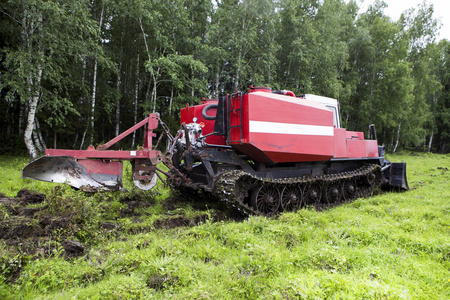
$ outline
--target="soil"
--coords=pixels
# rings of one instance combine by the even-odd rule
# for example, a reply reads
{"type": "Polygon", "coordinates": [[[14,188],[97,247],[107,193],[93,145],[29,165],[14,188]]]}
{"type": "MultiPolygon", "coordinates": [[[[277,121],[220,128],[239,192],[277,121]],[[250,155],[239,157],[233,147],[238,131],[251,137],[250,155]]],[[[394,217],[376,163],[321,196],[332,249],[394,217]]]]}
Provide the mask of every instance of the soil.
{"type": "MultiPolygon", "coordinates": [[[[154,222],[153,225],[156,229],[171,229],[179,227],[191,227],[196,226],[204,222],[210,218],[207,214],[203,215],[199,215],[194,218],[188,218],[184,216],[178,216],[170,218],[164,219],[159,219],[154,222]]],[[[226,219],[223,213],[218,212],[212,217],[212,221],[215,222],[226,219]]]]}
{"type": "MultiPolygon", "coordinates": [[[[77,241],[76,232],[83,228],[83,220],[76,218],[76,214],[63,214],[50,209],[46,201],[46,195],[26,190],[21,190],[12,198],[0,193],[0,242],[5,246],[4,257],[0,255],[0,265],[4,266],[1,270],[8,282],[13,283],[20,275],[23,268],[29,260],[56,255],[63,255],[67,260],[87,253],[88,244],[77,241]],[[20,260],[20,263],[9,264],[9,257],[20,260]]],[[[210,220],[214,222],[226,219],[240,221],[246,218],[234,211],[229,211],[219,203],[215,202],[198,195],[187,198],[186,195],[176,194],[163,201],[163,206],[169,213],[183,206],[187,203],[200,213],[191,218],[181,214],[165,217],[157,220],[149,227],[140,228],[135,232],[142,232],[154,230],[167,230],[180,227],[192,227],[210,220]],[[210,208],[215,208],[215,213],[211,214],[210,208]]],[[[120,211],[120,218],[130,218],[131,222],[139,223],[146,217],[136,212],[138,208],[147,207],[154,204],[150,199],[142,199],[140,194],[125,195],[120,201],[127,205],[126,209],[120,211]]],[[[113,222],[104,222],[98,225],[98,229],[104,233],[120,238],[121,234],[134,233],[134,231],[127,231],[118,224],[113,222]]],[[[150,287],[157,289],[169,285],[174,278],[151,278],[148,283],[150,287]]],[[[57,188],[53,191],[57,193],[57,188]]]]}
{"type": "MultiPolygon", "coordinates": [[[[7,197],[3,194],[0,195],[0,203],[6,211],[6,215],[3,215],[0,225],[0,240],[4,240],[7,246],[11,248],[15,248],[21,255],[34,255],[45,256],[52,255],[54,251],[60,246],[55,240],[54,230],[69,228],[71,219],[52,215],[48,211],[48,205],[39,206],[46,198],[45,194],[38,193],[23,189],[19,191],[15,198],[11,198],[7,197]]],[[[66,251],[65,256],[76,256],[84,251],[66,251]]],[[[66,249],[64,239],[61,245],[66,249]]]]}
{"type": "MultiPolygon", "coordinates": [[[[28,255],[48,256],[53,255],[54,251],[62,246],[66,257],[71,257],[82,255],[88,245],[81,244],[77,247],[73,247],[74,238],[73,233],[79,228],[74,219],[69,216],[49,212],[48,207],[45,203],[46,195],[23,189],[19,191],[14,198],[7,197],[0,192],[0,206],[6,210],[6,215],[0,215],[0,241],[5,241],[7,246],[15,248],[18,252],[28,255]]],[[[191,218],[182,215],[178,215],[159,219],[154,222],[152,227],[146,230],[162,229],[166,230],[181,227],[192,227],[209,220],[215,222],[227,219],[241,222],[245,217],[233,211],[228,211],[219,206],[214,215],[200,212],[210,209],[214,205],[221,205],[198,196],[196,201],[190,200],[189,204],[201,214],[191,218]]],[[[147,207],[154,204],[147,199],[142,199],[140,194],[132,194],[124,197],[121,202],[127,204],[127,208],[120,213],[120,217],[136,217],[134,222],[140,222],[139,217],[143,217],[134,210],[138,208],[147,207]]],[[[170,211],[174,210],[186,203],[184,195],[175,194],[164,201],[163,207],[170,211]]],[[[98,225],[100,230],[118,235],[122,232],[122,228],[117,224],[108,221],[98,225]]]]}

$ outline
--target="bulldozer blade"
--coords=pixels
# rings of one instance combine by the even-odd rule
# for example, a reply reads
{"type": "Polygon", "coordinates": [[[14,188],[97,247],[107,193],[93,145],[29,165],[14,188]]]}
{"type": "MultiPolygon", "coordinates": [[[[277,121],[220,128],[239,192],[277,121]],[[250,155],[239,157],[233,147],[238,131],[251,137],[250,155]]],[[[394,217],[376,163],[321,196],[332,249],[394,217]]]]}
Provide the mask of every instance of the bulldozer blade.
{"type": "Polygon", "coordinates": [[[408,190],[409,188],[407,181],[406,172],[406,163],[391,163],[390,168],[385,171],[385,175],[388,179],[388,185],[392,188],[399,188],[404,190],[408,190]]]}
{"type": "Polygon", "coordinates": [[[43,181],[68,184],[73,187],[88,192],[106,191],[122,189],[122,161],[107,161],[95,159],[79,159],[77,160],[72,157],[64,156],[43,156],[29,163],[22,171],[22,178],[28,178],[43,181]]]}

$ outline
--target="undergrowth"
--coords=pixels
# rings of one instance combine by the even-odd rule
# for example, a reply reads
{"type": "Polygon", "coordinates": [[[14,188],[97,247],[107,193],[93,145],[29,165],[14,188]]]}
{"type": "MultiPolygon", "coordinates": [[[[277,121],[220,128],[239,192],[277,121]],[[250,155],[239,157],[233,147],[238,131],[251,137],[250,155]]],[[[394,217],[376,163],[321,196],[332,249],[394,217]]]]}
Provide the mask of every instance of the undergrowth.
{"type": "MultiPolygon", "coordinates": [[[[52,192],[50,187],[46,202],[56,212],[60,210],[70,215],[79,210],[79,219],[95,219],[98,214],[102,215],[102,222],[108,220],[120,223],[122,228],[136,228],[130,231],[123,230],[111,235],[102,232],[89,238],[92,244],[83,256],[68,259],[59,248],[54,249],[52,256],[33,258],[20,253],[9,257],[5,247],[0,245],[0,278],[0,298],[49,299],[122,299],[126,298],[227,299],[450,299],[450,155],[406,153],[388,157],[393,162],[406,162],[410,189],[406,192],[387,192],[319,212],[309,209],[303,209],[295,213],[286,213],[274,218],[250,217],[240,222],[224,221],[213,222],[213,218],[200,219],[198,226],[169,229],[154,227],[155,221],[181,215],[195,216],[197,209],[174,202],[168,211],[165,199],[156,197],[152,205],[134,211],[135,215],[121,216],[119,212],[127,209],[127,195],[97,194],[93,196],[83,196],[64,188],[52,192]],[[75,196],[84,197],[89,205],[70,202],[75,196]],[[20,274],[12,283],[5,280],[11,273],[20,274]]],[[[37,187],[42,192],[48,187],[37,187]]]]}

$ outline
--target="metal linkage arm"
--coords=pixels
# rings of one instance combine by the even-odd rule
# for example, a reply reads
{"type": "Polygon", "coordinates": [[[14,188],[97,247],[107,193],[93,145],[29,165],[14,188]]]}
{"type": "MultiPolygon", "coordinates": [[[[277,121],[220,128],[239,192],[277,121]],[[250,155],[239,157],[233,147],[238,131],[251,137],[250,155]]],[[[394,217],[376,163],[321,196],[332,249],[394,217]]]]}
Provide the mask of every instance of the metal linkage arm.
{"type": "Polygon", "coordinates": [[[152,130],[157,128],[158,124],[159,116],[159,114],[150,114],[149,116],[137,124],[133,126],[116,137],[112,139],[106,143],[97,147],[97,150],[105,150],[121,140],[126,137],[133,132],[147,124],[149,125],[147,127],[146,142],[144,146],[147,148],[151,147],[151,140],[152,130]]]}

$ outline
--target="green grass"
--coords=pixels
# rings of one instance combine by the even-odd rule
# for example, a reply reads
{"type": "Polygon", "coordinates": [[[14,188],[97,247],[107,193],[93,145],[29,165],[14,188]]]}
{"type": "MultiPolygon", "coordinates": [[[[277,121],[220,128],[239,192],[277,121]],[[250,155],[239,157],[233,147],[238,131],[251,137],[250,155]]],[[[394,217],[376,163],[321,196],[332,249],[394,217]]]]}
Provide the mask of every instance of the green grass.
{"type": "MultiPolygon", "coordinates": [[[[450,155],[405,153],[400,155],[392,155],[387,158],[396,162],[406,161],[410,191],[401,193],[384,193],[320,212],[304,209],[297,212],[283,214],[277,218],[250,217],[242,222],[205,222],[199,226],[169,230],[148,230],[142,233],[110,237],[101,244],[94,245],[84,257],[68,260],[59,256],[29,261],[14,284],[0,283],[0,298],[49,299],[122,299],[126,298],[225,299],[450,299],[450,155]]],[[[157,218],[155,211],[153,215],[147,214],[147,219],[157,218]]],[[[42,192],[49,187],[36,186],[42,192]]],[[[15,193],[11,186],[10,193],[15,193]]]]}
{"type": "Polygon", "coordinates": [[[0,192],[4,194],[9,197],[14,197],[21,188],[25,189],[42,192],[43,193],[49,193],[55,186],[54,184],[45,182],[28,179],[21,179],[21,171],[29,161],[26,157],[0,156],[0,192]]]}

